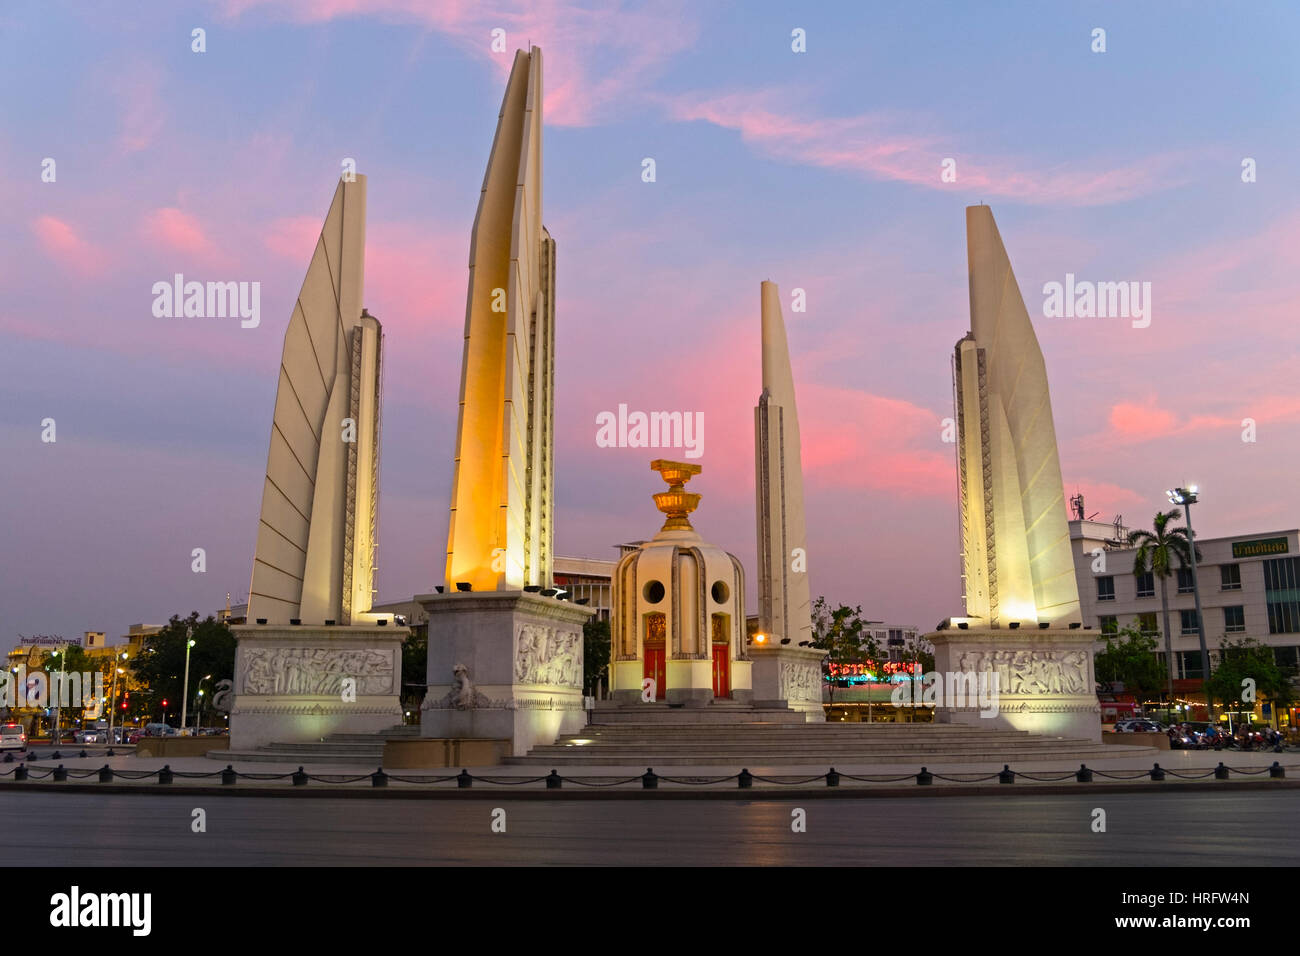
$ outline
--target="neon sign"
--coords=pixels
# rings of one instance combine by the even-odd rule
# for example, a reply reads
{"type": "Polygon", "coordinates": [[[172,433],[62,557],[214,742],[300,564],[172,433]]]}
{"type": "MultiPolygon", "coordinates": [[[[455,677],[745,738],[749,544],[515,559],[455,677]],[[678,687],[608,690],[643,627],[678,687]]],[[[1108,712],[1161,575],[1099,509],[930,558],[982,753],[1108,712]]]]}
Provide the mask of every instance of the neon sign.
{"type": "Polygon", "coordinates": [[[914,679],[921,673],[919,662],[886,661],[882,662],[865,661],[867,662],[845,663],[832,662],[827,665],[826,681],[847,680],[857,683],[862,682],[891,682],[907,679],[914,679]]]}

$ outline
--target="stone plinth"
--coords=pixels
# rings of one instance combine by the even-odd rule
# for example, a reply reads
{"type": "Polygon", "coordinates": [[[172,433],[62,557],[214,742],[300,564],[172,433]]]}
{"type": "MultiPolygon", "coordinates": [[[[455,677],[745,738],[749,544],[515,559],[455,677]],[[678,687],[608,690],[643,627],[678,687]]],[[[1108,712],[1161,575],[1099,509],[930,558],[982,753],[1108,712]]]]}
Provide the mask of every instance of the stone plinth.
{"type": "Polygon", "coordinates": [[[826,654],[825,650],[787,645],[754,643],[749,646],[747,653],[751,656],[755,707],[785,704],[804,713],[806,722],[825,722],[825,716],[822,697],[822,663],[826,654]]]}
{"type": "Polygon", "coordinates": [[[1100,710],[1097,698],[1093,660],[1099,636],[1094,631],[1082,629],[1021,629],[999,628],[944,629],[924,636],[935,648],[935,669],[949,686],[949,675],[972,674],[967,686],[975,686],[981,673],[992,672],[998,675],[996,713],[981,717],[981,707],[974,700],[952,707],[947,697],[935,709],[936,723],[962,723],[986,728],[1019,730],[1042,735],[1101,740],[1100,710]]]}
{"type": "Polygon", "coordinates": [[[230,749],[252,749],[268,743],[314,741],[333,733],[370,733],[401,723],[401,644],[411,634],[408,628],[389,626],[346,626],[238,625],[231,628],[237,640],[234,697],[230,718],[230,749]]]}
{"type": "Polygon", "coordinates": [[[428,685],[421,715],[421,737],[510,740],[512,755],[520,756],[539,743],[552,744],[560,734],[578,732],[586,723],[583,689],[583,625],[595,610],[520,590],[423,595],[415,599],[428,611],[428,685]]]}

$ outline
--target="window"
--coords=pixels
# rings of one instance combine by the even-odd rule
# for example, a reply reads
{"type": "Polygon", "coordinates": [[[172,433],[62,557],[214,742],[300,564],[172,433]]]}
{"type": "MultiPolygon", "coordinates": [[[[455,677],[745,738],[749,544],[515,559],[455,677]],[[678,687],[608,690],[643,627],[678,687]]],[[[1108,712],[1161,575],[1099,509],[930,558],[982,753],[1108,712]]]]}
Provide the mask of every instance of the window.
{"type": "Polygon", "coordinates": [[[1226,564],[1220,566],[1221,580],[1221,590],[1241,590],[1240,571],[1240,566],[1237,564],[1226,564]]]}
{"type": "Polygon", "coordinates": [[[1136,596],[1140,598],[1149,597],[1154,597],[1155,591],[1154,574],[1149,571],[1136,575],[1136,585],[1137,591],[1136,596]]]}
{"type": "Polygon", "coordinates": [[[1194,589],[1193,578],[1190,568],[1179,568],[1177,572],[1177,580],[1178,584],[1177,589],[1177,593],[1193,593],[1194,589]]]}
{"type": "Polygon", "coordinates": [[[1300,661],[1300,647],[1294,646],[1273,647],[1276,664],[1280,667],[1295,667],[1300,661]]]}
{"type": "Polygon", "coordinates": [[[1118,633],[1118,618],[1115,616],[1101,616],[1099,619],[1100,627],[1102,634],[1111,635],[1118,633]]]}
{"type": "Polygon", "coordinates": [[[1199,650],[1194,651],[1175,652],[1176,660],[1181,670],[1184,679],[1199,679],[1203,678],[1202,660],[1199,650]]]}
{"type": "Polygon", "coordinates": [[[1291,633],[1300,632],[1300,562],[1296,558],[1269,559],[1263,562],[1268,617],[1270,633],[1291,633]]]}
{"type": "Polygon", "coordinates": [[[1240,632],[1244,632],[1246,629],[1244,622],[1244,610],[1243,606],[1229,606],[1223,608],[1225,623],[1225,632],[1229,633],[1240,632]]]}
{"type": "Polygon", "coordinates": [[[1114,577],[1112,576],[1097,577],[1097,583],[1098,601],[1111,601],[1115,600],[1114,577]]]}
{"type": "Polygon", "coordinates": [[[1159,631],[1157,623],[1157,616],[1155,612],[1148,612],[1137,615],[1136,622],[1142,634],[1150,636],[1158,635],[1159,631]]]}
{"type": "Polygon", "coordinates": [[[1184,636],[1195,636],[1199,633],[1197,625],[1197,616],[1195,610],[1180,610],[1181,620],[1181,634],[1184,636]]]}

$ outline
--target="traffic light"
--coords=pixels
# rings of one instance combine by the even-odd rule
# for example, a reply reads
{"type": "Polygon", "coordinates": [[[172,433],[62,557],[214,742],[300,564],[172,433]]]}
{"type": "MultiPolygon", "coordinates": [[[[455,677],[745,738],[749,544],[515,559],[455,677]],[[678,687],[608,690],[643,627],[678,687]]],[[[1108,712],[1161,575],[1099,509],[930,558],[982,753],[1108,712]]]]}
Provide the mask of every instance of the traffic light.
{"type": "Polygon", "coordinates": [[[164,698],[161,703],[162,703],[162,707],[166,708],[168,705],[168,701],[164,698]]]}

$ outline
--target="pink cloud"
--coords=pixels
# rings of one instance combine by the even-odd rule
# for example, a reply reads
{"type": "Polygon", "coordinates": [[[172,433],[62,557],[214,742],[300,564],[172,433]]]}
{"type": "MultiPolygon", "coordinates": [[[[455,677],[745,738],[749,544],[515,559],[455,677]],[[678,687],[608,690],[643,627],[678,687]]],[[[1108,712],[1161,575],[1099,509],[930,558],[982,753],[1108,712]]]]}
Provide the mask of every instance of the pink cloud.
{"type": "Polygon", "coordinates": [[[154,241],[183,252],[201,256],[210,256],[216,251],[197,220],[192,216],[175,207],[164,207],[156,210],[146,217],[143,224],[143,229],[146,236],[154,241]]]}
{"type": "Polygon", "coordinates": [[[1187,154],[1165,153],[1099,170],[1082,168],[1025,169],[1021,159],[1004,157],[971,158],[953,146],[949,137],[911,132],[916,121],[906,121],[894,114],[873,113],[850,117],[821,117],[791,103],[785,93],[748,91],[708,96],[686,95],[662,100],[671,116],[680,121],[702,121],[739,132],[743,141],[780,160],[859,173],[878,179],[897,181],[939,190],[979,191],[985,197],[1005,197],[1028,203],[1090,206],[1122,201],[1180,184],[1177,166],[1187,163],[1187,154]],[[941,162],[949,157],[956,161],[956,183],[944,183],[941,178],[941,162]]]}
{"type": "Polygon", "coordinates": [[[73,226],[53,216],[45,215],[33,221],[32,228],[45,252],[63,265],[84,276],[92,276],[101,273],[106,265],[106,256],[102,251],[80,236],[73,226]]]}
{"type": "Polygon", "coordinates": [[[589,4],[566,0],[511,0],[488,10],[469,2],[430,3],[426,0],[225,0],[224,13],[233,20],[258,9],[299,22],[316,23],[351,17],[369,17],[390,22],[421,24],[448,37],[464,49],[493,64],[503,77],[510,71],[514,51],[530,44],[543,48],[546,62],[544,109],[547,123],[560,126],[589,126],[611,112],[630,96],[638,95],[671,57],[692,45],[698,32],[689,6],[676,0],[649,10],[617,0],[589,4]],[[505,53],[491,51],[493,29],[505,29],[505,53]]]}

